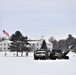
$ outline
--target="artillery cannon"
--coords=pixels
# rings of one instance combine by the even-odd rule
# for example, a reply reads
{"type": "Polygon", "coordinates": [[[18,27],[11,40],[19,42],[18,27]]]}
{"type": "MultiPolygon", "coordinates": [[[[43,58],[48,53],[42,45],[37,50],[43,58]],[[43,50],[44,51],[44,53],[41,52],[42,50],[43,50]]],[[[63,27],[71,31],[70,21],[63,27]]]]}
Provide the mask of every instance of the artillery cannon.
{"type": "Polygon", "coordinates": [[[58,49],[62,46],[58,46],[60,47],[57,49],[53,49],[50,53],[50,54],[49,58],[53,60],[58,59],[69,59],[69,56],[66,55],[70,52],[70,49],[71,49],[75,46],[72,46],[69,50],[65,51],[63,51],[60,49],[58,49]]]}

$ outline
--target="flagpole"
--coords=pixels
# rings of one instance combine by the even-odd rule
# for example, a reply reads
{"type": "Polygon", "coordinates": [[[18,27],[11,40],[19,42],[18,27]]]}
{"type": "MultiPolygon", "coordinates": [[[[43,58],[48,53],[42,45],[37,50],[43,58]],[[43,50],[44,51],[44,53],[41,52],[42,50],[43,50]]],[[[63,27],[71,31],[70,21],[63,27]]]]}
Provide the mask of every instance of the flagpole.
{"type": "Polygon", "coordinates": [[[1,13],[1,39],[2,37],[2,11],[1,13]]]}

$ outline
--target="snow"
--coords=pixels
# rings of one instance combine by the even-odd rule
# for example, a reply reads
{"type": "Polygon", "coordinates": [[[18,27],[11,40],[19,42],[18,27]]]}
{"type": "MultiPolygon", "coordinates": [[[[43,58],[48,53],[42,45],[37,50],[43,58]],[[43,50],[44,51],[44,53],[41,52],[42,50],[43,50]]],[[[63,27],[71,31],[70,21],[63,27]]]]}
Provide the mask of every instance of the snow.
{"type": "Polygon", "coordinates": [[[13,55],[14,53],[7,52],[7,56],[5,58],[4,54],[6,54],[4,52],[0,52],[0,75],[76,75],[76,70],[75,72],[76,68],[76,54],[75,54],[71,52],[67,55],[71,58],[68,60],[58,60],[60,59],[54,60],[34,60],[33,57],[33,53],[29,53],[29,56],[27,57],[25,56],[25,52],[23,57],[20,57],[20,53],[19,52],[19,57],[17,57],[13,55]]]}

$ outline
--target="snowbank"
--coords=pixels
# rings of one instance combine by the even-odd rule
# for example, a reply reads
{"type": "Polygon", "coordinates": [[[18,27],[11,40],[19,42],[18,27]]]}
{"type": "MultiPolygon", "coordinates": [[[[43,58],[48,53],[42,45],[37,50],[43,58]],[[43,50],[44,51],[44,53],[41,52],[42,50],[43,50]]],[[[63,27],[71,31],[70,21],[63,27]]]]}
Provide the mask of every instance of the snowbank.
{"type": "Polygon", "coordinates": [[[0,53],[0,75],[76,75],[76,70],[75,72],[76,68],[75,65],[76,67],[76,54],[70,53],[68,54],[70,58],[69,60],[34,60],[33,57],[33,53],[29,53],[29,56],[28,57],[24,56],[25,57],[19,57],[13,56],[13,53],[8,53],[6,58],[5,56],[4,58],[4,53],[0,53]]]}

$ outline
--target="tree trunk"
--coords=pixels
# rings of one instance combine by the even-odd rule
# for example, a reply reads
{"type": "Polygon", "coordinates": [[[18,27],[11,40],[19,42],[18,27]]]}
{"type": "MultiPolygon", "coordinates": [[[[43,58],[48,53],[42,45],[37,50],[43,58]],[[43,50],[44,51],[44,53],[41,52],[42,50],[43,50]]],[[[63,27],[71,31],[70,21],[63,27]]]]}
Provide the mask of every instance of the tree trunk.
{"type": "Polygon", "coordinates": [[[26,56],[28,56],[28,50],[26,53],[26,56]]]}
{"type": "Polygon", "coordinates": [[[21,53],[21,56],[23,56],[23,50],[21,53]]]}
{"type": "Polygon", "coordinates": [[[17,55],[15,56],[18,56],[18,52],[17,50],[17,55]]]}

